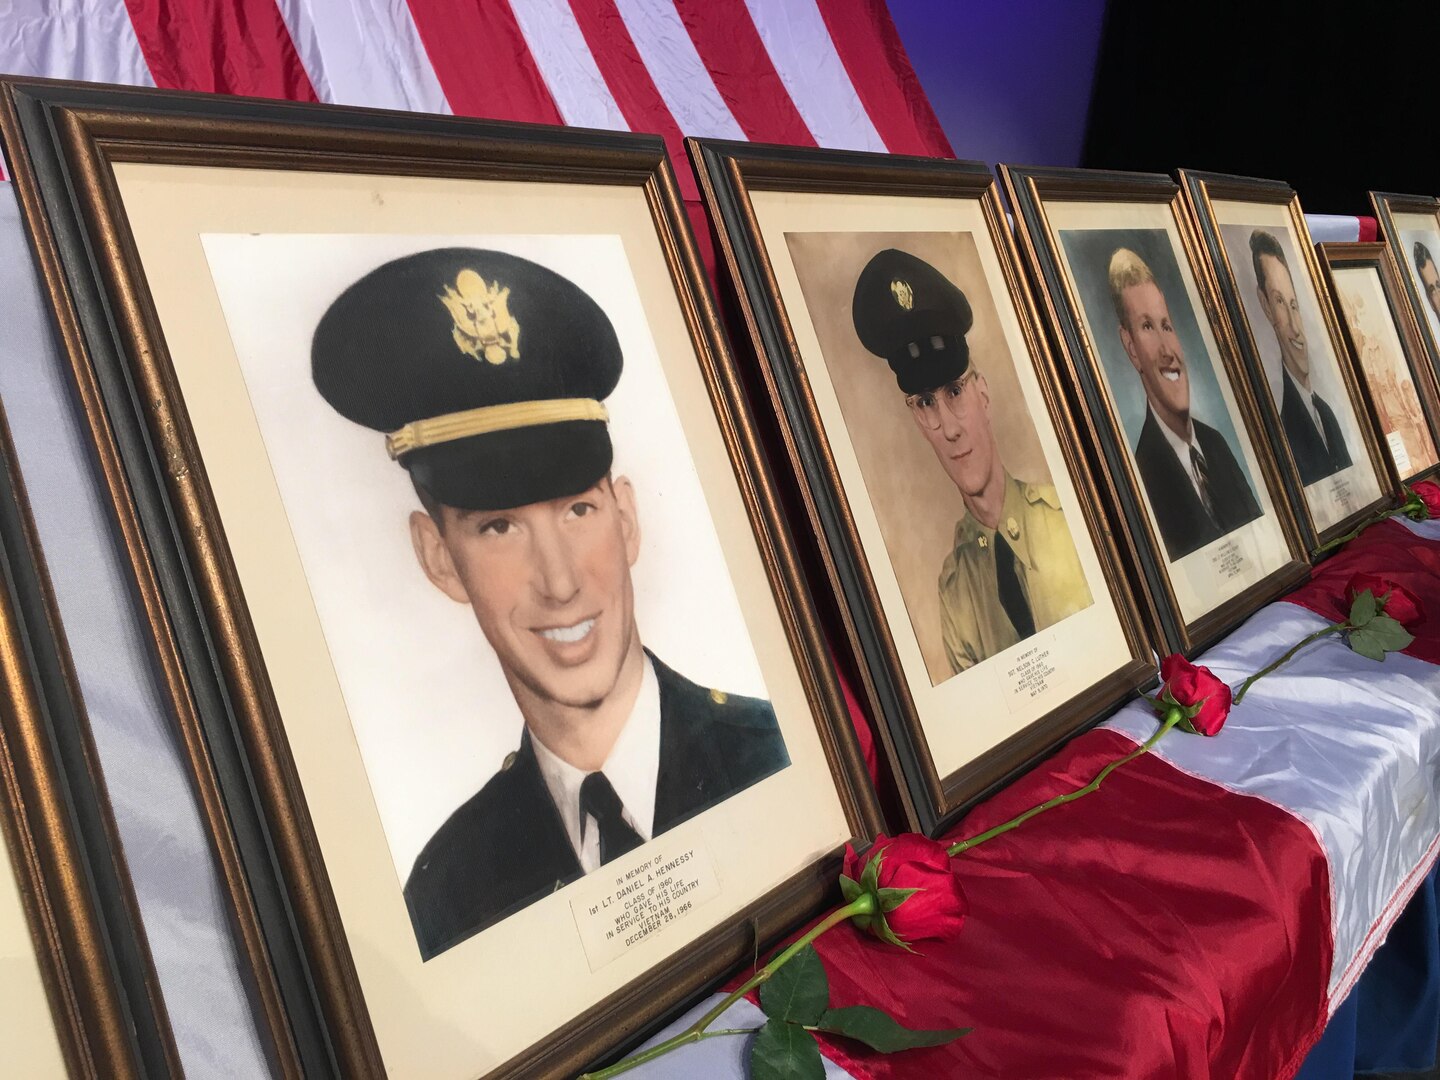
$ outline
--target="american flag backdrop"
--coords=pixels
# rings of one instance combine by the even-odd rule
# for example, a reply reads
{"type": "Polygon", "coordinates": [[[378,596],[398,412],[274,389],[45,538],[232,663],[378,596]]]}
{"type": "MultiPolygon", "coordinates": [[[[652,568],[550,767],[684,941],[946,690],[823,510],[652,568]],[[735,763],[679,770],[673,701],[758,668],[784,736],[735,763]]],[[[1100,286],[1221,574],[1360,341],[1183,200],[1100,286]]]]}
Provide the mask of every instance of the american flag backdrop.
{"type": "Polygon", "coordinates": [[[0,40],[0,73],[61,78],[661,134],[669,145],[687,201],[698,198],[680,143],[685,135],[950,157],[951,149],[910,64],[883,0],[12,0],[0,40]]]}

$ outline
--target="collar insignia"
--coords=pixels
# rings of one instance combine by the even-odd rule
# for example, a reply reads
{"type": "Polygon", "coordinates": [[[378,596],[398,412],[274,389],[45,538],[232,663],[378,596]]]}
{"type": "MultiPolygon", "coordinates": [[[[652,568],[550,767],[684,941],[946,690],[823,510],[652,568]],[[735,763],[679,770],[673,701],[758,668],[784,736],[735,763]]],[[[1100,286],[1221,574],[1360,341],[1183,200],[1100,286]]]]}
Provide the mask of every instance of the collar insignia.
{"type": "Polygon", "coordinates": [[[473,269],[460,270],[453,286],[447,284],[439,297],[454,321],[453,335],[456,344],[463,353],[495,365],[520,357],[518,344],[520,326],[508,311],[509,286],[501,288],[498,281],[490,285],[473,269]]]}

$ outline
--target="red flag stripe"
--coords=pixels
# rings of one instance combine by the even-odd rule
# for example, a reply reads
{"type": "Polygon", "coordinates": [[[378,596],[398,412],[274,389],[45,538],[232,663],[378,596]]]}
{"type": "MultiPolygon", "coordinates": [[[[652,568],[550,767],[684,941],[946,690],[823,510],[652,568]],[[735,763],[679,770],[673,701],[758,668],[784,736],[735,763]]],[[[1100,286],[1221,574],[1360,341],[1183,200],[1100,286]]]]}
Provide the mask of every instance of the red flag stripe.
{"type": "Polygon", "coordinates": [[[681,131],[649,73],[618,9],[612,0],[570,0],[577,23],[612,95],[632,131],[656,133],[664,139],[676,172],[682,196],[686,201],[699,201],[699,191],[686,158],[681,131]]]}
{"type": "Polygon", "coordinates": [[[911,65],[897,31],[882,0],[816,0],[837,51],[861,101],[891,153],[951,157],[955,156],[911,65]]]}
{"type": "MultiPolygon", "coordinates": [[[[125,0],[132,26],[155,84],[162,88],[276,98],[312,102],[319,101],[274,0],[125,0]]],[[[52,74],[64,78],[64,71],[52,74]]]]}
{"type": "Polygon", "coordinates": [[[774,67],[743,0],[676,0],[676,7],[697,50],[725,102],[749,140],[801,146],[817,145],[774,67]]]}
{"type": "Polygon", "coordinates": [[[457,115],[559,125],[564,120],[532,57],[525,39],[507,0],[410,0],[410,12],[431,64],[453,112],[457,115]]]}

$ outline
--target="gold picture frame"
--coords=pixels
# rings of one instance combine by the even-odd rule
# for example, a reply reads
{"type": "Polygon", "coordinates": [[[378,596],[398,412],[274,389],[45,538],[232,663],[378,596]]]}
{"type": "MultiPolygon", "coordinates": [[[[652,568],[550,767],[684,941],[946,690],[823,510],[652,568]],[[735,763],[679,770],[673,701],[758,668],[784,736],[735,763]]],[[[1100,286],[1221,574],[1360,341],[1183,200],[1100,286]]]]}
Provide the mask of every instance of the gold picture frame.
{"type": "Polygon", "coordinates": [[[984,164],[692,139],[689,145],[758,364],[758,389],[775,411],[829,584],[837,597],[856,667],[913,827],[938,834],[978,799],[1129,696],[1152,677],[1149,595],[1129,576],[1136,552],[1108,515],[1114,495],[1086,464],[1087,423],[1071,412],[1014,249],[993,177],[984,164]],[[915,429],[896,381],[905,356],[888,364],[858,337],[870,310],[877,322],[942,306],[948,293],[974,321],[967,329],[935,325],[925,332],[956,336],[948,348],[967,350],[965,395],[984,395],[955,436],[989,461],[981,481],[949,467],[943,446],[915,429]],[[1022,546],[1030,632],[1012,631],[992,558],[1002,541],[1022,546]],[[1085,602],[1075,601],[1062,547],[1037,538],[1059,521],[1085,569],[1085,602]],[[989,492],[1015,489],[988,528],[973,509],[989,492]],[[898,269],[882,273],[872,296],[863,285],[883,262],[898,269]]]}
{"type": "MultiPolygon", "coordinates": [[[[422,1062],[437,1075],[566,1076],[633,1043],[674,1008],[831,900],[842,851],[877,834],[882,821],[755,429],[720,330],[660,139],[649,137],[15,80],[2,85],[6,148],[137,589],[149,617],[165,682],[218,842],[264,1011],[287,1075],[377,1076],[422,1062]],[[323,408],[299,425],[272,420],[298,398],[253,373],[276,356],[246,334],[286,325],[292,376],[310,348],[315,317],[286,314],[334,298],[339,282],[407,250],[417,258],[477,241],[485,236],[580,275],[589,261],[605,268],[595,289],[629,289],[625,317],[611,310],[635,370],[649,370],[654,431],[681,433],[662,466],[681,470],[650,520],[684,530],[662,507],[689,506],[715,551],[672,551],[646,595],[687,594],[687,571],[743,629],[788,756],[780,771],[753,781],[614,864],[618,886],[593,871],[432,949],[416,939],[399,889],[409,851],[397,835],[421,835],[393,791],[430,795],[392,782],[387,750],[404,750],[411,730],[356,692],[368,667],[337,642],[364,611],[372,641],[391,629],[394,611],[362,604],[333,617],[311,540],[323,515],[287,486],[315,461],[374,461],[399,478],[375,434],[333,426],[334,439],[364,438],[354,455],[312,425],[350,423],[323,408]],[[694,861],[691,903],[647,887],[641,923],[617,921],[646,864],[659,876],[694,861]],[[266,254],[282,248],[329,270],[293,274],[276,302],[266,291],[295,263],[266,254]],[[793,826],[781,833],[751,827],[779,803],[793,826]]],[[[524,316],[517,352],[545,339],[543,320],[524,316]]],[[[438,283],[424,310],[458,320],[438,283]]],[[[705,708],[750,708],[716,688],[705,708]]],[[[365,502],[370,492],[348,478],[331,485],[365,502]]],[[[495,696],[482,711],[515,707],[495,696]]]]}

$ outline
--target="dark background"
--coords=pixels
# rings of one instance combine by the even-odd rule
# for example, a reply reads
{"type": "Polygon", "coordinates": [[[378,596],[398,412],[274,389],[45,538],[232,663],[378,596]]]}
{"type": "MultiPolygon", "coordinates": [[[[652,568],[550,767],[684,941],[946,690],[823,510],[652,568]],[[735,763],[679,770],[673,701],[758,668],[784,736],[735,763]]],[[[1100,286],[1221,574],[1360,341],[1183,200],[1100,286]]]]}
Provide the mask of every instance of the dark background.
{"type": "Polygon", "coordinates": [[[1069,165],[1170,173],[1182,167],[1285,180],[1298,191],[1306,212],[1368,215],[1368,190],[1440,195],[1440,1],[1305,5],[1257,0],[1194,0],[1184,5],[1118,0],[888,0],[891,12],[916,71],[958,157],[1030,165],[1069,165]]]}

